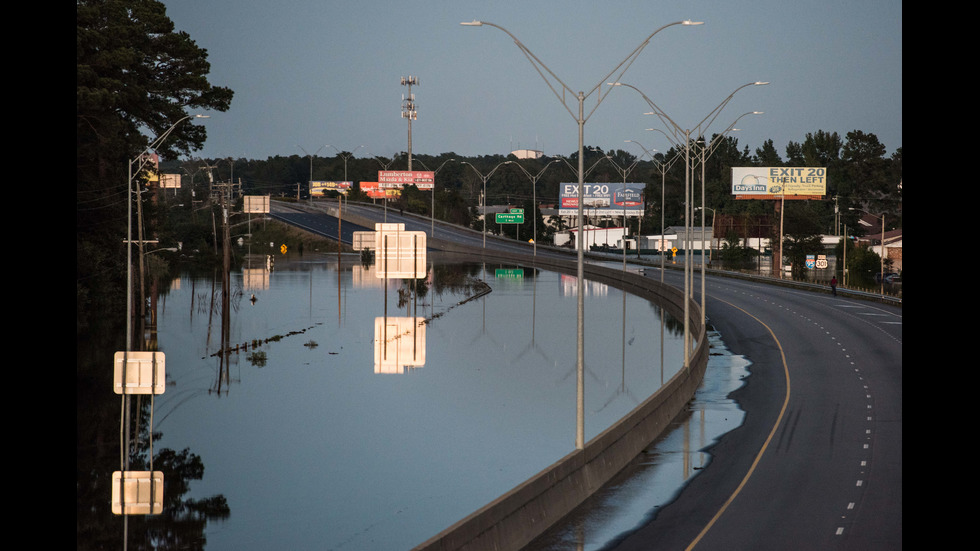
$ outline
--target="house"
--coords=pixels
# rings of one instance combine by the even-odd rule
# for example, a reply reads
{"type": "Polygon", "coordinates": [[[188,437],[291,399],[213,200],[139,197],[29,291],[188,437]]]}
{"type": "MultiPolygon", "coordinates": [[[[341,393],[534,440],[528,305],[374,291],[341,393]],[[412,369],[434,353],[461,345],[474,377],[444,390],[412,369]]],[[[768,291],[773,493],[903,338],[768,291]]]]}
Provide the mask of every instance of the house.
{"type": "Polygon", "coordinates": [[[886,260],[891,260],[892,266],[892,270],[899,272],[902,270],[902,229],[885,231],[883,240],[881,231],[861,237],[857,238],[856,242],[867,246],[873,251],[886,260]],[[882,242],[884,245],[884,254],[882,254],[882,242]]]}

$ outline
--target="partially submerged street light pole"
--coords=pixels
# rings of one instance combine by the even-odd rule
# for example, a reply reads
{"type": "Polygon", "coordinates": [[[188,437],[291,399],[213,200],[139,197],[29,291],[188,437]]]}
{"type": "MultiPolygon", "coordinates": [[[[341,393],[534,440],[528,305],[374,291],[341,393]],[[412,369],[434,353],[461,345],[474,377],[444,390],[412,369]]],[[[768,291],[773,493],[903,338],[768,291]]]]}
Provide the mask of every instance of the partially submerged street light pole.
{"type": "Polygon", "coordinates": [[[584,449],[584,252],[582,235],[584,235],[584,124],[609,92],[601,93],[595,105],[586,117],[583,102],[616,72],[621,71],[616,78],[617,82],[658,31],[673,25],[700,25],[704,23],[685,20],[664,25],[652,33],[605,77],[587,93],[573,91],[511,33],[497,24],[475,20],[471,22],[461,22],[465,26],[492,26],[506,33],[514,42],[536,69],[571,116],[576,120],[578,127],[578,227],[577,252],[577,354],[578,376],[578,425],[576,443],[577,449],[584,449]],[[577,98],[577,113],[566,97],[566,93],[577,98]],[[562,89],[560,94],[556,88],[555,83],[562,89]],[[545,73],[553,79],[553,83],[545,73]]]}

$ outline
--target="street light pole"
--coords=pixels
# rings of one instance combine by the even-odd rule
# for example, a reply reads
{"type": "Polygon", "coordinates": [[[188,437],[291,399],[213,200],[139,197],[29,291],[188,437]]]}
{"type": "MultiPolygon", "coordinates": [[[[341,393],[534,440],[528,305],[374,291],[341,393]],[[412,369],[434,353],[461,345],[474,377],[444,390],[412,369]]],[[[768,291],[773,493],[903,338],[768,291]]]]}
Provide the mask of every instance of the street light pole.
{"type": "Polygon", "coordinates": [[[360,145],[355,148],[349,153],[345,153],[341,151],[334,146],[328,144],[324,147],[330,147],[337,151],[339,156],[343,157],[344,163],[344,181],[348,181],[347,172],[347,163],[349,158],[353,157],[354,153],[360,148],[365,147],[365,145],[360,145]]]}
{"type": "MultiPolygon", "coordinates": [[[[382,166],[382,169],[386,171],[391,164],[397,159],[399,154],[396,153],[387,163],[383,162],[380,157],[374,156],[375,160],[382,166]]],[[[387,222],[387,197],[388,199],[387,189],[382,189],[379,182],[379,190],[382,190],[384,193],[383,202],[384,200],[384,222],[387,222]]]]}
{"type": "MultiPolygon", "coordinates": [[[[180,119],[165,131],[135,158],[128,162],[128,180],[127,189],[129,194],[133,194],[133,179],[141,172],[147,163],[146,154],[151,150],[158,148],[169,136],[179,124],[191,118],[210,118],[206,115],[189,115],[180,119]]],[[[132,207],[133,199],[130,195],[127,201],[128,212],[127,217],[127,321],[126,351],[130,351],[132,344],[132,261],[132,207]]],[[[140,259],[141,267],[143,262],[142,247],[142,235],[140,235],[140,259]]],[[[136,192],[139,197],[139,189],[137,188],[136,192]]]]}
{"type": "MultiPolygon", "coordinates": [[[[648,131],[657,131],[664,135],[672,146],[676,151],[674,156],[671,160],[658,162],[654,159],[657,163],[661,172],[662,180],[661,192],[662,192],[660,212],[661,210],[661,224],[660,243],[658,248],[661,259],[661,282],[663,282],[663,274],[665,267],[664,257],[666,252],[665,241],[665,173],[668,168],[680,158],[681,149],[672,139],[667,133],[660,129],[654,128],[649,128],[648,131]]],[[[633,141],[634,143],[640,143],[633,141]]]]}
{"type": "MultiPolygon", "coordinates": [[[[341,251],[342,237],[343,194],[338,188],[338,214],[337,218],[338,222],[338,271],[341,251]]],[[[344,182],[348,182],[347,175],[347,162],[349,158],[353,157],[354,152],[365,145],[360,145],[350,152],[346,154],[338,149],[334,146],[328,144],[326,147],[330,147],[337,151],[344,161],[344,182]]],[[[312,175],[312,168],[311,170],[311,177],[312,175]]]]}
{"type": "MultiPolygon", "coordinates": [[[[880,294],[884,297],[884,268],[885,246],[885,214],[877,215],[864,210],[851,207],[849,210],[856,210],[864,213],[881,220],[880,258],[880,273],[879,271],[880,294]]],[[[844,248],[846,249],[846,242],[844,248]]]]}
{"type": "MultiPolygon", "coordinates": [[[[606,154],[605,157],[617,170],[622,175],[623,179],[622,191],[625,196],[625,186],[628,175],[637,165],[642,157],[637,157],[629,167],[620,167],[610,155],[606,154]]],[[[625,200],[624,198],[623,213],[624,232],[623,239],[623,269],[625,272],[626,266],[626,235],[627,221],[625,200]]],[[[637,248],[639,251],[639,231],[638,229],[637,238],[637,248]]],[[[624,141],[629,142],[629,140],[624,141]]]]}
{"type": "Polygon", "coordinates": [[[536,247],[537,243],[536,228],[536,221],[538,210],[538,206],[536,198],[536,183],[546,170],[553,164],[564,160],[559,158],[560,159],[554,159],[545,165],[536,175],[532,176],[523,166],[518,163],[514,163],[528,176],[532,184],[532,196],[533,212],[531,213],[533,220],[533,236],[532,240],[533,248],[533,255],[536,256],[536,247]]]}
{"type": "MultiPolygon", "coordinates": [[[[754,111],[742,114],[724,131],[713,138],[711,142],[705,144],[703,134],[701,141],[703,145],[701,149],[700,162],[702,170],[701,173],[701,207],[702,211],[701,224],[701,307],[702,324],[704,323],[706,314],[706,268],[704,260],[704,244],[705,218],[703,215],[703,211],[706,207],[705,195],[706,191],[706,161],[710,157],[726,135],[732,131],[736,131],[735,125],[742,118],[748,115],[759,115],[764,113],[760,111],[754,111]]],[[[714,219],[713,217],[712,231],[714,234],[714,219]]]]}
{"type": "Polygon", "coordinates": [[[477,174],[481,178],[483,185],[483,195],[482,199],[483,207],[483,233],[483,248],[486,249],[486,227],[487,207],[486,203],[487,199],[486,190],[486,184],[488,180],[497,169],[506,164],[513,164],[513,161],[504,161],[493,168],[488,174],[484,175],[470,163],[465,161],[460,163],[470,166],[477,174]]]}
{"type": "MultiPolygon", "coordinates": [[[[757,81],[745,84],[737,88],[692,129],[684,129],[675,122],[637,87],[618,81],[607,83],[611,87],[625,86],[636,90],[654,111],[645,114],[656,115],[672,132],[677,142],[682,136],[684,140],[685,164],[685,260],[684,264],[685,276],[685,301],[684,305],[685,327],[685,366],[687,366],[692,343],[690,338],[688,317],[689,307],[688,302],[693,296],[693,268],[690,257],[691,251],[690,243],[691,231],[690,222],[693,216],[693,188],[691,179],[690,149],[692,130],[703,136],[705,130],[714,120],[725,106],[739,90],[748,86],[769,84],[769,82],[757,81]]],[[[702,319],[704,316],[704,294],[702,290],[702,319]]],[[[702,287],[704,280],[704,268],[702,264],[702,287]]],[[[702,207],[704,200],[703,182],[702,184],[702,207]]]]}
{"type": "MultiPolygon", "coordinates": [[[[434,206],[435,184],[435,177],[445,164],[451,161],[455,161],[457,159],[454,158],[445,160],[433,173],[433,183],[431,192],[430,221],[430,239],[434,238],[434,206]]],[[[418,162],[422,164],[423,168],[428,169],[424,163],[419,160],[418,162]]]]}
{"type": "MultiPolygon", "coordinates": [[[[127,251],[126,322],[125,350],[123,351],[121,380],[125,383],[128,379],[127,371],[129,362],[129,354],[133,347],[132,339],[133,335],[132,319],[133,315],[132,262],[132,251],[133,239],[132,232],[134,177],[140,174],[148,162],[147,154],[150,150],[158,148],[169,136],[179,124],[191,118],[210,118],[206,115],[187,115],[177,121],[152,142],[135,158],[128,161],[127,199],[127,232],[126,247],[127,251]]],[[[120,471],[125,472],[129,470],[129,445],[131,409],[130,395],[124,390],[121,394],[123,412],[121,422],[121,433],[125,435],[120,450],[120,471]]],[[[144,261],[142,231],[139,236],[141,284],[144,261]]],[[[128,542],[128,516],[124,514],[123,525],[123,540],[128,542]]],[[[120,500],[125,502],[123,488],[120,484],[120,500]]],[[[141,202],[138,185],[136,191],[136,200],[141,202]]],[[[142,351],[143,342],[139,347],[142,351]]]]}
{"type": "Polygon", "coordinates": [[[584,124],[609,92],[601,93],[594,107],[587,117],[584,111],[584,100],[598,89],[611,75],[622,68],[617,78],[621,77],[650,41],[660,30],[675,25],[699,25],[703,23],[686,20],[664,25],[653,32],[618,65],[586,94],[581,91],[577,92],[571,89],[510,32],[496,24],[475,20],[461,23],[465,26],[492,26],[506,33],[535,67],[564,107],[576,121],[578,128],[579,152],[578,167],[578,223],[579,231],[577,263],[577,356],[578,378],[578,428],[576,438],[576,447],[584,450],[584,249],[583,245],[584,207],[584,124]],[[544,69],[565,92],[574,95],[578,101],[577,113],[573,112],[564,93],[560,94],[553,84],[540,69],[544,69]]]}
{"type": "Polygon", "coordinates": [[[310,154],[301,146],[297,145],[300,149],[304,151],[310,158],[310,176],[308,184],[309,188],[310,200],[311,205],[312,203],[312,181],[313,169],[312,165],[313,161],[313,157],[323,149],[326,145],[321,146],[314,154],[310,154]]]}

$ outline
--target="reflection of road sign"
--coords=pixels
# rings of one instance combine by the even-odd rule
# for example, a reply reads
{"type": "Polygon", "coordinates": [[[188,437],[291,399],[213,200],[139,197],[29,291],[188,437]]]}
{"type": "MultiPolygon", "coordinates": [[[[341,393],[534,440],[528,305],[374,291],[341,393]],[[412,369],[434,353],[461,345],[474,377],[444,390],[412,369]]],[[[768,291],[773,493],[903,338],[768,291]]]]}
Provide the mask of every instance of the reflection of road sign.
{"type": "Polygon", "coordinates": [[[497,268],[499,269],[495,269],[495,278],[508,279],[524,279],[524,268],[505,269],[501,269],[497,268]]]}
{"type": "Polygon", "coordinates": [[[282,254],[285,254],[287,251],[287,247],[284,243],[280,248],[282,254]]]}
{"type": "Polygon", "coordinates": [[[426,353],[426,322],[424,318],[412,317],[394,317],[387,316],[375,318],[374,373],[379,374],[405,374],[405,368],[418,368],[424,366],[426,353]]]}
{"type": "Polygon", "coordinates": [[[114,471],[112,475],[111,490],[111,507],[113,514],[131,515],[158,514],[162,513],[163,507],[164,480],[162,471],[114,471]]]}
{"type": "Polygon", "coordinates": [[[114,370],[114,393],[119,394],[163,394],[165,390],[165,356],[163,352],[151,352],[129,351],[128,353],[116,351],[113,360],[114,370]]]}
{"type": "Polygon", "coordinates": [[[519,213],[510,212],[512,213],[496,213],[496,223],[501,224],[505,223],[522,224],[524,223],[524,216],[523,212],[519,213]]]}

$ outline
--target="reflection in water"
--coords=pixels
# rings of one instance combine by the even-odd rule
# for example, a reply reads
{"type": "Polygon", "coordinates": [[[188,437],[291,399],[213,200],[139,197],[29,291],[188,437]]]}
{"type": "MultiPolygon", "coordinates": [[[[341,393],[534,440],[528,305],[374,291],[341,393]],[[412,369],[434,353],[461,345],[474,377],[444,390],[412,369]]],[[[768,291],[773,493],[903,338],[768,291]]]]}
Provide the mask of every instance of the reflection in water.
{"type": "MultiPolygon", "coordinates": [[[[165,528],[185,511],[209,549],[274,548],[403,549],[419,543],[502,494],[574,449],[575,431],[575,329],[575,301],[566,276],[527,268],[431,260],[423,278],[391,281],[377,277],[376,267],[349,257],[306,257],[258,263],[265,273],[232,273],[226,295],[207,278],[186,277],[161,293],[158,341],[168,360],[168,391],[157,403],[158,464],[174,463],[176,489],[167,488],[165,514],[142,520],[131,532],[149,533],[151,522],[165,528]],[[220,344],[215,351],[212,335],[220,332],[220,344]],[[212,299],[197,290],[210,285],[212,299]]],[[[681,323],[663,315],[660,307],[607,286],[590,284],[586,433],[589,439],[610,425],[677,371],[682,355],[681,323]]]]}
{"type": "Polygon", "coordinates": [[[375,334],[374,367],[375,373],[384,374],[403,374],[407,368],[418,368],[425,365],[425,332],[426,326],[424,318],[410,317],[377,317],[375,321],[375,334]]]}
{"type": "MultiPolygon", "coordinates": [[[[108,312],[93,318],[94,324],[79,329],[77,344],[77,423],[76,548],[81,549],[180,549],[203,546],[206,539],[204,532],[208,523],[227,518],[230,510],[222,494],[203,497],[189,497],[190,481],[202,479],[203,465],[200,457],[185,448],[181,451],[155,447],[154,443],[160,435],[154,422],[156,395],[163,392],[153,377],[154,392],[146,395],[123,394],[122,409],[113,388],[114,352],[125,349],[125,312],[108,312]],[[144,507],[133,502],[132,488],[142,495],[149,488],[150,501],[144,507]],[[124,493],[123,503],[112,503],[124,493]]],[[[146,302],[149,308],[145,315],[136,317],[133,348],[128,354],[137,359],[143,354],[162,355],[158,350],[158,316],[166,312],[166,291],[153,284],[146,302]]],[[[167,373],[167,386],[172,385],[172,377],[167,373]]],[[[132,372],[123,377],[128,381],[132,372]]],[[[194,303],[192,291],[190,305],[194,303]]]]}
{"type": "Polygon", "coordinates": [[[524,551],[564,551],[568,549],[592,550],[601,549],[653,519],[659,509],[671,501],[691,477],[706,466],[710,458],[705,449],[723,435],[741,424],[744,414],[728,395],[741,386],[750,362],[743,357],[730,354],[717,333],[710,332],[708,336],[712,352],[709,358],[704,381],[685,411],[672,423],[670,428],[607,485],[560,523],[527,546],[524,551]]]}

